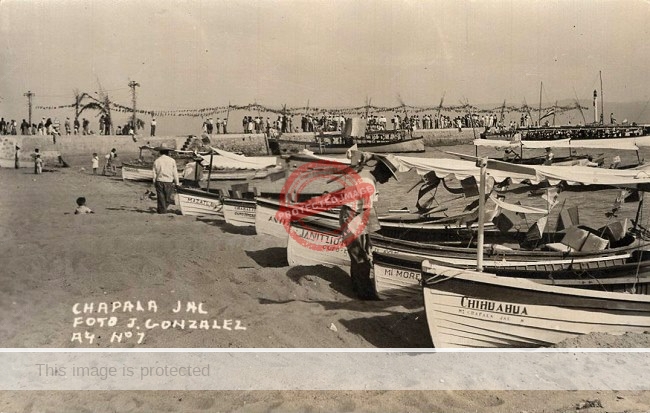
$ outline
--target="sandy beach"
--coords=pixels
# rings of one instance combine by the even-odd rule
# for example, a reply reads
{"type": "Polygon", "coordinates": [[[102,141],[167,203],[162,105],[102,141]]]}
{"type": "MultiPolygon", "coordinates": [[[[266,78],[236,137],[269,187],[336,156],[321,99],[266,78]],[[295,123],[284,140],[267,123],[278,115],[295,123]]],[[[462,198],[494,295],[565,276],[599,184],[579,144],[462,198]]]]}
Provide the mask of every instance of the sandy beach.
{"type": "MultiPolygon", "coordinates": [[[[3,246],[0,300],[0,337],[3,347],[100,348],[140,347],[219,348],[415,348],[432,346],[422,308],[406,303],[377,301],[365,302],[354,298],[347,271],[319,266],[288,267],[285,250],[280,240],[228,225],[220,220],[181,216],[176,206],[166,215],[155,214],[155,201],[143,196],[149,184],[123,182],[119,177],[93,176],[82,160],[71,159],[71,168],[56,168],[37,176],[29,169],[0,169],[0,179],[7,191],[0,201],[3,246]],[[101,317],[103,304],[122,327],[129,316],[155,327],[169,319],[188,319],[185,328],[143,328],[146,334],[118,341],[112,328],[86,325],[86,318],[101,317]],[[189,319],[204,318],[231,329],[189,329],[189,319]],[[96,214],[74,216],[75,199],[83,195],[96,214]],[[188,301],[207,314],[185,312],[188,301]],[[184,310],[182,316],[173,311],[180,300],[184,310]],[[92,343],[85,335],[75,336],[80,330],[93,335],[92,343]],[[155,301],[156,311],[148,307],[155,301]]],[[[650,394],[643,392],[442,391],[428,392],[404,391],[368,392],[227,391],[223,392],[0,392],[0,411],[377,411],[410,411],[561,412],[647,411],[650,405],[650,394]]],[[[649,347],[650,335],[615,337],[593,335],[565,344],[570,347],[649,347]]]]}

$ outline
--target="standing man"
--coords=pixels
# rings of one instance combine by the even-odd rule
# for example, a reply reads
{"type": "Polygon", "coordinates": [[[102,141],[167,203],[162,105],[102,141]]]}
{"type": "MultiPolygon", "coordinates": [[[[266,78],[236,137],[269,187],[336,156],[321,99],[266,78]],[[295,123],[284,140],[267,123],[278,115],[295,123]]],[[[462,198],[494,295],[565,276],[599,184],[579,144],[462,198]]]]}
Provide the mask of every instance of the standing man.
{"type": "Polygon", "coordinates": [[[367,164],[359,173],[361,183],[372,186],[373,190],[369,197],[369,203],[362,200],[354,200],[347,204],[341,206],[339,218],[339,222],[343,239],[347,241],[347,249],[351,262],[350,272],[351,276],[352,288],[357,297],[363,300],[374,300],[378,299],[371,276],[371,270],[372,266],[370,238],[369,233],[378,231],[380,227],[379,222],[374,206],[378,199],[376,185],[385,183],[395,176],[391,168],[378,158],[373,158],[373,155],[360,153],[352,156],[352,164],[367,164]],[[375,165],[368,165],[367,161],[374,161],[375,165]]]}
{"type": "Polygon", "coordinates": [[[153,170],[153,181],[156,189],[157,199],[157,214],[165,214],[167,211],[167,206],[172,203],[174,184],[179,187],[179,177],[177,169],[177,165],[174,159],[168,156],[170,150],[164,145],[156,149],[160,152],[160,156],[154,161],[153,170]]]}
{"type": "Polygon", "coordinates": [[[152,118],[151,123],[151,136],[155,136],[156,128],[156,119],[154,118],[152,118]]]}

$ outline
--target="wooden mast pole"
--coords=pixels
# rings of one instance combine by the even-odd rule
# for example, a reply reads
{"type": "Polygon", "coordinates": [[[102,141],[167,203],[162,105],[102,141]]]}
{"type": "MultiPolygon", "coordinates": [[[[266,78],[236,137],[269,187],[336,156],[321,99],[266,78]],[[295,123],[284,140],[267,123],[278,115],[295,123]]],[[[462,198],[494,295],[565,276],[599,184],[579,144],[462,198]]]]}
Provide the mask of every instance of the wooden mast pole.
{"type": "Polygon", "coordinates": [[[477,249],[477,271],[482,272],[483,270],[483,256],[484,236],[485,214],[485,203],[486,181],[486,176],[487,158],[478,158],[477,165],[480,169],[479,190],[479,208],[478,226],[477,249]]]}
{"type": "Polygon", "coordinates": [[[225,122],[226,128],[227,128],[229,121],[229,116],[230,108],[231,104],[230,106],[230,100],[228,103],[227,112],[227,116],[225,122]]]}
{"type": "Polygon", "coordinates": [[[540,96],[539,100],[538,119],[538,126],[541,126],[541,114],[542,102],[542,98],[543,82],[540,82],[540,96]]]}
{"type": "Polygon", "coordinates": [[[601,125],[604,124],[604,98],[603,94],[602,77],[602,73],[603,72],[599,71],[600,84],[600,88],[601,108],[601,116],[600,121],[601,125]]]}
{"type": "Polygon", "coordinates": [[[208,175],[206,188],[206,192],[209,192],[210,181],[211,179],[211,174],[213,166],[213,162],[214,150],[211,149],[210,154],[210,166],[208,171],[208,175]]]}

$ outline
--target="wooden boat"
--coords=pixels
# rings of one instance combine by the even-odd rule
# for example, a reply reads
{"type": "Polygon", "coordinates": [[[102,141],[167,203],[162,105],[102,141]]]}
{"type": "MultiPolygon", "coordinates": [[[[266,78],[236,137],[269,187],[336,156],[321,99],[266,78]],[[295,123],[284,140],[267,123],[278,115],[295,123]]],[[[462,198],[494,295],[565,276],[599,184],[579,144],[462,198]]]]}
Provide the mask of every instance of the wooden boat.
{"type": "Polygon", "coordinates": [[[613,334],[623,334],[629,332],[643,333],[650,330],[650,296],[611,292],[595,291],[539,284],[526,279],[496,276],[492,274],[434,265],[425,260],[422,264],[424,306],[428,324],[433,343],[436,348],[483,347],[535,347],[552,345],[566,339],[595,332],[613,334]]]}
{"type": "Polygon", "coordinates": [[[223,198],[223,213],[226,223],[236,226],[255,226],[255,200],[228,198],[223,198]]]}
{"type": "Polygon", "coordinates": [[[219,193],[209,192],[204,190],[179,187],[177,190],[177,201],[181,211],[182,215],[193,216],[219,216],[223,217],[223,208],[222,197],[219,193]]]}
{"type": "Polygon", "coordinates": [[[241,155],[211,147],[209,153],[200,155],[203,157],[202,165],[207,172],[207,180],[220,180],[224,181],[237,180],[262,179],[284,170],[283,166],[278,165],[278,159],[273,156],[253,157],[241,155]]]}
{"type": "MultiPolygon", "coordinates": [[[[423,217],[416,214],[404,213],[393,213],[383,215],[378,217],[381,228],[378,232],[382,236],[399,239],[426,242],[454,243],[460,241],[467,241],[475,236],[476,224],[469,227],[457,224],[460,217],[423,217]]],[[[284,239],[286,235],[286,229],[283,222],[277,221],[277,214],[280,209],[279,195],[266,194],[256,198],[255,223],[258,232],[284,239]]],[[[338,208],[328,211],[319,211],[305,220],[317,230],[321,229],[327,231],[339,228],[338,208]]],[[[513,241],[512,235],[504,235],[492,224],[486,225],[491,240],[498,241],[513,241]]],[[[292,205],[285,205],[285,208],[291,209],[292,205]]],[[[317,195],[312,194],[304,200],[317,195]]],[[[519,236],[524,237],[525,233],[519,236]]]]}
{"type": "MultiPolygon", "coordinates": [[[[564,286],[607,291],[626,291],[633,288],[637,294],[650,294],[650,252],[647,251],[649,244],[635,241],[631,245],[599,251],[587,252],[539,251],[513,250],[494,245],[487,245],[484,251],[483,269],[502,277],[520,277],[542,284],[564,286]]],[[[416,243],[372,235],[373,263],[375,288],[380,298],[420,298],[420,284],[419,269],[421,261],[426,260],[434,264],[463,269],[477,268],[477,248],[465,248],[442,245],[416,243]]]]}
{"type": "MultiPolygon", "coordinates": [[[[152,154],[158,152],[157,148],[147,145],[139,147],[139,155],[138,159],[122,163],[121,172],[123,181],[128,181],[153,182],[153,164],[154,160],[152,156],[147,157],[143,154],[147,152],[152,154]]],[[[187,151],[179,151],[170,149],[171,155],[177,162],[179,174],[181,174],[184,167],[187,162],[191,161],[192,157],[192,153],[187,151]]]]}
{"type": "Polygon", "coordinates": [[[337,229],[328,230],[323,227],[298,225],[291,222],[291,230],[292,234],[288,236],[287,253],[287,260],[290,266],[308,266],[313,265],[336,266],[346,269],[350,268],[351,262],[346,247],[343,243],[340,233],[337,229]]]}
{"type": "Polygon", "coordinates": [[[315,136],[313,140],[307,141],[281,139],[282,137],[269,139],[269,146],[272,152],[278,155],[301,151],[305,149],[318,154],[345,154],[349,148],[356,144],[359,150],[376,153],[416,153],[425,152],[424,137],[413,137],[409,130],[384,130],[382,131],[367,131],[363,137],[350,137],[340,133],[325,133],[315,136]]]}
{"type": "MultiPolygon", "coordinates": [[[[650,326],[650,296],[572,288],[541,284],[517,277],[502,277],[481,272],[484,266],[483,253],[483,214],[479,214],[479,235],[477,245],[477,271],[435,265],[426,260],[422,264],[423,293],[427,320],[434,345],[438,347],[530,347],[551,345],[568,338],[595,332],[618,334],[629,332],[646,332],[650,326]]],[[[644,175],[629,176],[624,170],[600,175],[603,179],[599,184],[616,183],[621,186],[638,185],[649,179],[644,175]]],[[[478,163],[480,180],[479,189],[481,201],[485,191],[489,161],[483,157],[478,163]]],[[[545,172],[557,178],[562,172],[554,172],[548,166],[545,172]]],[[[592,177],[581,181],[586,184],[595,181],[592,177]]],[[[480,202],[479,210],[484,209],[484,203],[480,202]]]]}
{"type": "Polygon", "coordinates": [[[616,140],[620,138],[645,138],[640,140],[648,143],[647,137],[650,137],[650,125],[610,125],[590,124],[588,125],[570,125],[538,127],[529,127],[481,133],[481,139],[493,139],[511,141],[515,140],[515,135],[520,136],[521,141],[549,141],[566,139],[577,140],[594,140],[611,139],[616,140]]]}
{"type": "Polygon", "coordinates": [[[135,163],[132,162],[128,163],[123,163],[121,169],[122,177],[123,181],[142,181],[153,182],[153,167],[151,164],[147,165],[145,164],[139,165],[135,163]]]}
{"type": "MultiPolygon", "coordinates": [[[[278,214],[280,210],[280,201],[275,199],[256,197],[255,223],[256,233],[268,235],[285,240],[288,236],[287,230],[290,220],[286,218],[286,215],[278,214]]],[[[324,224],[327,220],[332,224],[328,226],[335,229],[338,224],[339,214],[337,209],[332,211],[321,211],[309,217],[309,221],[324,224]]],[[[291,205],[287,205],[284,207],[289,214],[291,210],[291,205]]]]}

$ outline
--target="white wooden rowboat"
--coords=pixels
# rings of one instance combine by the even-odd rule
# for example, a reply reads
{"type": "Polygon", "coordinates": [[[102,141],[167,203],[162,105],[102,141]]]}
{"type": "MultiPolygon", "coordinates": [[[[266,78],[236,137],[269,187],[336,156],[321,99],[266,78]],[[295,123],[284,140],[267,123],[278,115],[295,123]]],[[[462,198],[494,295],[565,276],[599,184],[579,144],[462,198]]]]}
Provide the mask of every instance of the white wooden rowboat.
{"type": "Polygon", "coordinates": [[[440,266],[424,261],[422,265],[423,289],[426,317],[435,348],[464,347],[528,347],[549,346],[566,339],[595,332],[619,335],[628,332],[642,333],[650,330],[650,296],[588,290],[539,284],[526,279],[496,276],[492,274],[440,266]]]}
{"type": "Polygon", "coordinates": [[[182,215],[193,216],[219,216],[223,217],[223,204],[220,195],[212,192],[207,192],[203,190],[185,188],[177,188],[177,196],[178,202],[182,215]]]}

